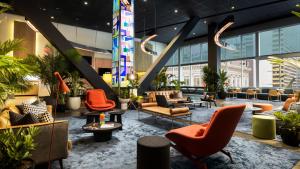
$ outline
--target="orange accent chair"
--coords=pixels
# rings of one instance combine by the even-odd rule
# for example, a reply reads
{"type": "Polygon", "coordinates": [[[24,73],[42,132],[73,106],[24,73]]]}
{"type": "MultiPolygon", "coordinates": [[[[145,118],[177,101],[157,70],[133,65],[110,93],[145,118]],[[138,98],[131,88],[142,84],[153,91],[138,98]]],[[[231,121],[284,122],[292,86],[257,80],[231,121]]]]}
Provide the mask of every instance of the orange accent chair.
{"type": "Polygon", "coordinates": [[[229,152],[223,150],[230,140],[241,117],[243,113],[246,106],[244,105],[237,105],[233,106],[228,106],[218,109],[214,114],[209,122],[204,124],[197,124],[185,127],[172,130],[167,133],[166,136],[172,143],[171,145],[185,156],[192,160],[199,166],[203,166],[202,160],[207,157],[220,151],[229,157],[233,164],[233,161],[229,152]]]}
{"type": "Polygon", "coordinates": [[[104,90],[100,89],[91,89],[93,90],[88,90],[87,92],[85,104],[87,108],[91,111],[105,111],[110,110],[115,108],[115,103],[113,100],[109,100],[106,98],[106,94],[105,94],[104,90]]]}

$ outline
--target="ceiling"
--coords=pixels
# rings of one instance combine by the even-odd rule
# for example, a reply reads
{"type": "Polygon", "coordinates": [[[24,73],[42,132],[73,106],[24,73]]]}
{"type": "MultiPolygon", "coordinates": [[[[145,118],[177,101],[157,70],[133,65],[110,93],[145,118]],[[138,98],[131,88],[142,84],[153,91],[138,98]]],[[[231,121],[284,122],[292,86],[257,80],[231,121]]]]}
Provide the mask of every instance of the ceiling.
{"type": "MultiPolygon", "coordinates": [[[[227,15],[234,15],[235,21],[233,28],[242,27],[248,25],[252,25],[266,21],[291,16],[290,11],[293,10],[297,10],[296,5],[300,0],[135,0],[135,29],[137,37],[142,37],[146,30],[150,30],[157,27],[158,36],[155,40],[166,43],[169,42],[183,26],[192,16],[198,16],[202,19],[191,33],[188,38],[203,36],[207,34],[207,24],[211,22],[221,22],[227,15]]],[[[41,10],[49,15],[49,17],[54,16],[53,21],[72,25],[95,29],[107,32],[111,32],[112,8],[112,0],[41,0],[37,1],[40,10],[41,10]]]]}

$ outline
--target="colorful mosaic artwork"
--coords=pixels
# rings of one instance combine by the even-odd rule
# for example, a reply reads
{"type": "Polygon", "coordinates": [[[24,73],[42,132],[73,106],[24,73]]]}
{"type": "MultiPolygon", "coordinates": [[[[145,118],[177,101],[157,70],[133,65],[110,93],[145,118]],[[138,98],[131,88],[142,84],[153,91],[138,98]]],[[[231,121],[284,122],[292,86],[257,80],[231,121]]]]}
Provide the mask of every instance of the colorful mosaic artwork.
{"type": "Polygon", "coordinates": [[[113,38],[112,51],[113,55],[112,62],[112,85],[116,88],[120,83],[120,87],[125,87],[127,80],[127,74],[133,71],[134,59],[134,0],[114,0],[113,9],[113,38]]]}

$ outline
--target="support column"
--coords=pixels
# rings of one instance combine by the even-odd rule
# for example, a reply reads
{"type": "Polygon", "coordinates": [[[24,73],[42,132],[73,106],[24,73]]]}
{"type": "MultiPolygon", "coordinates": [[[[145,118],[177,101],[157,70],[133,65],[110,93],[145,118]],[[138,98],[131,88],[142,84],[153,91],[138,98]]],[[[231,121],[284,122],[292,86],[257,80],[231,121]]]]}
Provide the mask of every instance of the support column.
{"type": "Polygon", "coordinates": [[[215,43],[214,38],[217,28],[217,24],[215,23],[210,23],[208,26],[208,67],[215,71],[215,72],[219,72],[219,70],[221,67],[221,60],[220,51],[220,47],[218,47],[215,43]]]}
{"type": "Polygon", "coordinates": [[[146,90],[148,89],[155,77],[165,65],[172,56],[175,51],[181,46],[184,44],[185,39],[197,24],[201,18],[197,17],[193,17],[172,40],[161,54],[152,65],[146,73],[142,79],[140,79],[139,84],[139,94],[141,94],[146,90]]]}

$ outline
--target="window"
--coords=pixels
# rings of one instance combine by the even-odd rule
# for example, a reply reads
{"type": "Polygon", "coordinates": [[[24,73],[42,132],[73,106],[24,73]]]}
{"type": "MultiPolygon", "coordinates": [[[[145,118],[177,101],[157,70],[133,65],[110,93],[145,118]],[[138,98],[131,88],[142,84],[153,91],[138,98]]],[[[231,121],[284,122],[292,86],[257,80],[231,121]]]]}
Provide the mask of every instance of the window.
{"type": "Polygon", "coordinates": [[[174,65],[178,65],[178,50],[176,50],[176,51],[171,57],[167,63],[166,65],[169,66],[174,65]]]}
{"type": "Polygon", "coordinates": [[[193,76],[192,80],[193,78],[193,85],[192,86],[200,87],[201,82],[200,84],[201,80],[200,75],[197,75],[193,76]]]}
{"type": "Polygon", "coordinates": [[[242,60],[234,61],[222,62],[221,64],[221,68],[226,71],[228,76],[228,80],[229,86],[234,87],[244,87],[255,86],[256,82],[255,81],[255,60],[253,59],[249,59],[247,60],[242,60]]]}
{"type": "Polygon", "coordinates": [[[191,48],[191,55],[192,61],[193,63],[197,62],[200,62],[201,60],[201,45],[199,44],[194,44],[196,45],[192,45],[191,48]]]}
{"type": "Polygon", "coordinates": [[[180,80],[185,82],[184,86],[190,86],[190,81],[191,69],[191,65],[186,65],[188,66],[181,66],[180,69],[180,80]]]}
{"type": "Polygon", "coordinates": [[[183,64],[190,63],[191,61],[191,50],[190,46],[185,46],[181,48],[180,51],[181,63],[183,64]]]}
{"type": "Polygon", "coordinates": [[[207,43],[203,43],[202,45],[201,43],[201,60],[204,61],[208,61],[208,44],[207,43]]]}
{"type": "Polygon", "coordinates": [[[273,30],[262,32],[259,33],[259,43],[260,41],[259,50],[259,55],[265,55],[278,54],[280,50],[279,49],[279,29],[274,29],[276,30],[273,30]]]}
{"type": "Polygon", "coordinates": [[[188,86],[190,85],[190,76],[184,76],[184,82],[185,84],[183,85],[188,86]]]}
{"type": "Polygon", "coordinates": [[[254,33],[252,34],[243,35],[242,37],[242,41],[241,45],[242,55],[241,57],[254,57],[256,55],[255,48],[255,34],[254,33]]]}
{"type": "Polygon", "coordinates": [[[179,76],[178,75],[178,66],[174,66],[172,67],[168,67],[167,70],[166,74],[171,75],[172,75],[171,78],[168,79],[168,83],[170,86],[170,82],[173,80],[177,80],[179,76]]]}
{"type": "Polygon", "coordinates": [[[300,50],[300,25],[295,25],[297,26],[293,26],[282,28],[280,30],[280,53],[284,53],[299,52],[300,50]]]}

